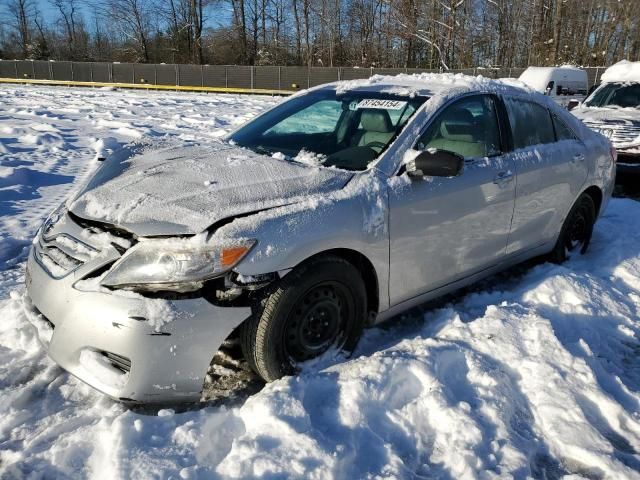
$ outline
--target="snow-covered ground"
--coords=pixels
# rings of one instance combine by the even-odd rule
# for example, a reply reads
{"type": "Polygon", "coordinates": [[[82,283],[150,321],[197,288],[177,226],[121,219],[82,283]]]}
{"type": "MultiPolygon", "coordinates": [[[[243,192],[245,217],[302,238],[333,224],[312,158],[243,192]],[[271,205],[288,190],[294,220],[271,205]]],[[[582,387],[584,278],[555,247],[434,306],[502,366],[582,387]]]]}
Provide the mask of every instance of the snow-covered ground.
{"type": "Polygon", "coordinates": [[[420,313],[414,312],[383,327],[367,331],[353,359],[332,366],[318,362],[298,377],[281,379],[249,397],[186,410],[133,411],[106,398],[62,371],[46,357],[23,307],[22,286],[26,247],[43,218],[96,166],[95,157],[134,139],[169,136],[180,141],[207,142],[278,100],[272,98],[135,92],[16,86],[0,86],[0,478],[354,478],[640,478],[640,202],[615,198],[598,224],[589,253],[562,266],[544,264],[498,276],[446,304],[420,313]]]}

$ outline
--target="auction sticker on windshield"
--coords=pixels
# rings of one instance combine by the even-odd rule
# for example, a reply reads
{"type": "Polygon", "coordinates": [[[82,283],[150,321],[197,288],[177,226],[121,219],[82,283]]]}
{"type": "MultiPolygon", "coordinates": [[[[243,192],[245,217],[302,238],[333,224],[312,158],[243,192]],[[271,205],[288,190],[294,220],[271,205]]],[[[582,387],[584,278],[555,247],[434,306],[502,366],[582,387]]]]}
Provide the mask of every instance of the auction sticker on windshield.
{"type": "Polygon", "coordinates": [[[361,99],[357,104],[356,109],[380,109],[395,110],[399,110],[403,108],[407,105],[406,101],[391,100],[385,99],[361,99]]]}

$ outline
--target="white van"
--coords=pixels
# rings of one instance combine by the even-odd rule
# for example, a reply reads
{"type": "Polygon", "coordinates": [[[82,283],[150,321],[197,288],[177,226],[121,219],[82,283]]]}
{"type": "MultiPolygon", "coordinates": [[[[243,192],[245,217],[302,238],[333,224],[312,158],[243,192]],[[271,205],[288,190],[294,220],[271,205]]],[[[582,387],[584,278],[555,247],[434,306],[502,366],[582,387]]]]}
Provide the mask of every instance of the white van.
{"type": "Polygon", "coordinates": [[[529,67],[520,75],[519,80],[536,90],[550,97],[560,104],[566,107],[571,100],[583,101],[586,97],[588,89],[588,79],[586,70],[575,67],[566,65],[561,67],[529,67]]]}

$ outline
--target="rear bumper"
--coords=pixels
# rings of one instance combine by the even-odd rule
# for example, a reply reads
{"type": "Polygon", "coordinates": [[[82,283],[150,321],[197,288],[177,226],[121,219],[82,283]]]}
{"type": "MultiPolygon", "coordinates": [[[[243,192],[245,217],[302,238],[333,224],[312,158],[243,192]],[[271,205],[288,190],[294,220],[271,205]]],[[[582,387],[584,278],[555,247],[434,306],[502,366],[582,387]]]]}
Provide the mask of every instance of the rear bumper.
{"type": "Polygon", "coordinates": [[[133,294],[117,293],[98,288],[93,291],[82,291],[73,285],[79,279],[73,274],[61,279],[52,278],[40,265],[31,251],[27,265],[27,293],[29,301],[46,320],[41,338],[51,358],[63,368],[89,385],[117,400],[147,403],[199,400],[207,370],[215,352],[235,327],[251,315],[249,307],[224,308],[216,306],[202,298],[179,300],[155,300],[133,294]]]}

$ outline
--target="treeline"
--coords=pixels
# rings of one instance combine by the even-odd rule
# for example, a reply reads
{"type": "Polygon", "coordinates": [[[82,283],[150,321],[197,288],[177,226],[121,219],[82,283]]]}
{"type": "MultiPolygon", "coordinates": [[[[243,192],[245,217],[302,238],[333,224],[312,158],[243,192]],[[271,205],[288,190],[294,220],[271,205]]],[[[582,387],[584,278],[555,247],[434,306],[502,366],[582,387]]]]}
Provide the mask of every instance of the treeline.
{"type": "Polygon", "coordinates": [[[640,2],[636,0],[94,0],[0,0],[0,58],[52,59],[56,60],[218,64],[457,68],[480,66],[514,67],[571,63],[581,65],[607,65],[620,59],[640,60],[640,2]]]}

